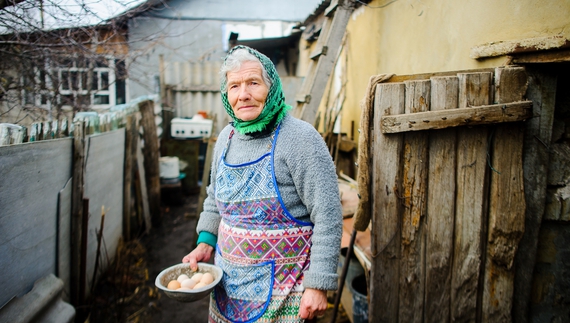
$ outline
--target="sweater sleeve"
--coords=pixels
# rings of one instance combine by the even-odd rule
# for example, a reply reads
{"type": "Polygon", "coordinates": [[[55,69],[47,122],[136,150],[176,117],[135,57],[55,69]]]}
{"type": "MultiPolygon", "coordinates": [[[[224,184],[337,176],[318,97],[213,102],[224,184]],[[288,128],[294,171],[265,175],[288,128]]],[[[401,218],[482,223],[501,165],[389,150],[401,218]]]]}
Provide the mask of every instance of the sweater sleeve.
{"type": "Polygon", "coordinates": [[[304,287],[313,288],[323,290],[334,290],[338,288],[338,277],[337,272],[342,234],[342,211],[336,171],[332,158],[321,135],[310,125],[297,119],[294,123],[294,130],[285,135],[280,143],[286,152],[286,162],[293,181],[296,192],[304,205],[312,223],[314,224],[309,268],[304,275],[304,287]],[[298,144],[301,137],[303,144],[298,144]]]}

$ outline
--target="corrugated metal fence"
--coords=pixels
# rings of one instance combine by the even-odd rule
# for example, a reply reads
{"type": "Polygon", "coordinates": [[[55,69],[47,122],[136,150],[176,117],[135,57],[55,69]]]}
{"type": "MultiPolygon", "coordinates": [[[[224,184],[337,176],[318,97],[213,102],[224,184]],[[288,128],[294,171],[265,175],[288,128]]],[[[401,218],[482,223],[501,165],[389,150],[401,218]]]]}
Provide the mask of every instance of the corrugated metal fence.
{"type": "MultiPolygon", "coordinates": [[[[165,108],[169,108],[173,110],[173,116],[183,118],[191,118],[200,111],[206,111],[209,117],[216,116],[215,134],[219,133],[227,124],[231,121],[224,108],[221,100],[219,71],[222,63],[217,61],[193,62],[169,62],[161,61],[162,70],[161,79],[163,89],[162,94],[165,98],[165,108]]],[[[295,96],[301,86],[303,81],[303,77],[291,76],[284,76],[280,76],[283,89],[285,95],[286,103],[293,106],[295,102],[295,96]]]]}
{"type": "Polygon", "coordinates": [[[221,66],[221,62],[205,61],[207,62],[163,62],[164,91],[166,107],[171,107],[174,111],[174,116],[182,118],[191,118],[200,111],[206,111],[210,117],[216,116],[217,120],[216,125],[216,133],[220,131],[229,122],[229,118],[223,107],[221,99],[218,73],[221,66]]]}

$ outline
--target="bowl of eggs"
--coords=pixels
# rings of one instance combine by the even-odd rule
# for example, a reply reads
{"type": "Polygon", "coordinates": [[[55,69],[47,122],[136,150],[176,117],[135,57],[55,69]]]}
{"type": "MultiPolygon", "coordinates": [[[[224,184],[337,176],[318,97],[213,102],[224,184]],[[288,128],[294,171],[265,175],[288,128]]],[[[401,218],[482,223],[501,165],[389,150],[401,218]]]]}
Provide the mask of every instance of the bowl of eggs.
{"type": "Polygon", "coordinates": [[[167,296],[176,300],[183,302],[192,302],[201,299],[210,294],[213,289],[221,280],[223,275],[223,271],[220,267],[206,263],[198,263],[198,270],[193,272],[188,263],[181,263],[165,269],[156,277],[155,284],[158,288],[164,291],[167,296]]]}

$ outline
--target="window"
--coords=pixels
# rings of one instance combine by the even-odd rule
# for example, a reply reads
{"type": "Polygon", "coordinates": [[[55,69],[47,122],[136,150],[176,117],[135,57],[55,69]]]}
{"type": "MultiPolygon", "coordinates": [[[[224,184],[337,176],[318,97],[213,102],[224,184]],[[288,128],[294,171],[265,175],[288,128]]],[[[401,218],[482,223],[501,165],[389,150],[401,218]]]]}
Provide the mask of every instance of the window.
{"type": "Polygon", "coordinates": [[[114,65],[114,59],[100,58],[91,63],[86,63],[79,60],[74,60],[66,67],[59,68],[58,74],[59,84],[60,103],[64,106],[91,106],[94,108],[105,108],[115,101],[115,91],[114,87],[110,87],[110,84],[114,84],[115,80],[114,65]]]}
{"type": "Polygon", "coordinates": [[[65,58],[56,63],[48,64],[47,68],[36,68],[36,76],[31,78],[21,77],[24,88],[22,95],[22,104],[40,106],[50,109],[54,105],[59,105],[65,107],[76,107],[105,108],[125,102],[125,83],[126,73],[121,72],[124,68],[124,62],[120,61],[116,65],[114,59],[109,57],[83,58],[65,58]],[[119,68],[119,76],[121,80],[116,79],[115,68],[119,68]]]}

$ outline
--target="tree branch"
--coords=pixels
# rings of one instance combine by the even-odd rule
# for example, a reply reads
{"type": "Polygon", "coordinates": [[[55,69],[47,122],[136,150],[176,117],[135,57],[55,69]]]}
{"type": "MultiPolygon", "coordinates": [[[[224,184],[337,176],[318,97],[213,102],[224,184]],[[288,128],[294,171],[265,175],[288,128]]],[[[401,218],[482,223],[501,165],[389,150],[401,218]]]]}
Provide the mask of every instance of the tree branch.
{"type": "Polygon", "coordinates": [[[0,10],[4,9],[6,7],[12,6],[24,1],[26,0],[0,0],[0,10]]]}

